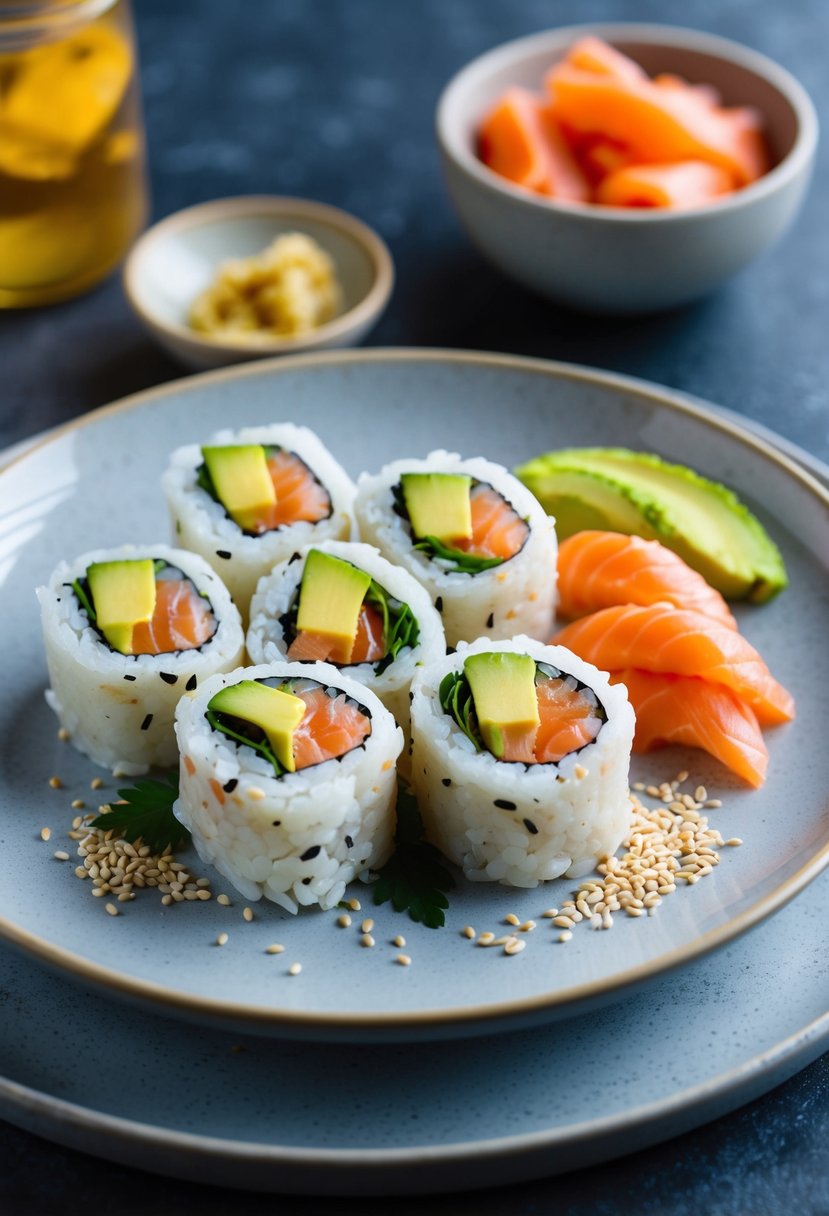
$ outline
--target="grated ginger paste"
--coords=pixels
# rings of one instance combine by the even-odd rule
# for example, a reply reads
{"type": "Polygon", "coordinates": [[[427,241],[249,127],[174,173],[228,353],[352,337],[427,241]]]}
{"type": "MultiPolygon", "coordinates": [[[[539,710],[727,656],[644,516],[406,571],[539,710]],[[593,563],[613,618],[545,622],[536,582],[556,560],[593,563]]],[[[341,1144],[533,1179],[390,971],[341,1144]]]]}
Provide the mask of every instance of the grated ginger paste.
{"type": "Polygon", "coordinates": [[[279,236],[264,250],[254,256],[230,260],[222,264],[212,284],[196,298],[191,308],[189,322],[192,328],[200,332],[254,343],[275,337],[289,337],[309,332],[333,318],[340,308],[342,295],[332,259],[313,239],[303,233],[294,232],[279,236]]]}

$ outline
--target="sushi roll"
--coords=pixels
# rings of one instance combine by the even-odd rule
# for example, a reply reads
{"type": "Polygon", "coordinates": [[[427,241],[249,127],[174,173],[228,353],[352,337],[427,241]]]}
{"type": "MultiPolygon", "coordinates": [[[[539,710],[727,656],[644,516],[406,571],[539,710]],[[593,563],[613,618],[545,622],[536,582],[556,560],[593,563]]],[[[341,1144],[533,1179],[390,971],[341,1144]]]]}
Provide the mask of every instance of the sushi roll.
{"type": "Polygon", "coordinates": [[[204,560],[193,554],[158,544],[94,551],[57,567],[47,585],[38,589],[50,685],[46,698],[76,747],[97,763],[123,776],[142,773],[152,766],[172,766],[179,759],[173,725],[176,702],[213,674],[235,668],[243,658],[245,641],[239,614],[221,581],[204,560]]]}
{"type": "Polygon", "coordinates": [[[331,541],[304,550],[261,580],[251,606],[251,623],[247,633],[247,650],[254,664],[287,658],[296,661],[329,661],[376,693],[409,738],[409,690],[416,668],[443,656],[446,649],[442,621],[427,592],[409,573],[385,560],[374,547],[365,544],[331,541]]]}
{"type": "Polygon", "coordinates": [[[395,821],[396,761],[403,744],[402,732],[374,693],[328,664],[295,664],[283,662],[252,666],[210,680],[191,697],[183,698],[176,713],[176,731],[180,752],[180,795],[174,813],[190,831],[200,857],[216,867],[248,900],[266,897],[294,914],[299,905],[336,906],[351,879],[384,862],[391,853],[395,821]]]}
{"type": "Polygon", "coordinates": [[[628,774],[635,719],[623,685],[612,687],[607,676],[562,647],[540,644],[526,636],[497,644],[483,638],[419,672],[413,684],[412,723],[414,748],[412,759],[413,785],[430,839],[473,880],[528,888],[559,876],[580,877],[618,847],[631,821],[628,774]]]}
{"type": "Polygon", "coordinates": [[[172,518],[175,543],[200,554],[220,575],[245,619],[258,579],[303,546],[329,539],[347,539],[351,536],[354,484],[313,432],[287,423],[219,432],[205,446],[191,445],[176,449],[161,480],[172,518]]]}
{"type": "Polygon", "coordinates": [[[361,539],[373,543],[388,560],[403,567],[426,588],[442,617],[448,646],[483,636],[499,639],[523,633],[543,640],[549,636],[556,607],[556,540],[553,522],[530,492],[501,466],[480,458],[464,460],[457,454],[437,450],[423,460],[407,459],[390,463],[379,474],[360,477],[355,508],[361,539]]]}

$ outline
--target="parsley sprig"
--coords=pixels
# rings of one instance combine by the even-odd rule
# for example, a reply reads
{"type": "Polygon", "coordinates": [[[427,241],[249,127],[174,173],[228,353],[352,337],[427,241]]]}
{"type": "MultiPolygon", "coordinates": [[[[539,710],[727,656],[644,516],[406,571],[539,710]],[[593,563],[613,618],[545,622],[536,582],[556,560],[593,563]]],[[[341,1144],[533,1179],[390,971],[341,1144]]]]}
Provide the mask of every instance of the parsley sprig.
{"type": "Polygon", "coordinates": [[[379,876],[373,888],[375,905],[390,902],[397,912],[407,912],[412,920],[433,928],[443,927],[445,921],[444,911],[450,904],[444,893],[455,886],[455,880],[442,863],[442,856],[436,848],[423,839],[423,825],[416,801],[410,791],[401,787],[398,795],[395,852],[379,872],[379,876]]]}
{"type": "Polygon", "coordinates": [[[131,844],[140,838],[155,854],[188,843],[191,833],[175,818],[172,807],[179,794],[178,770],[173,770],[162,779],[146,778],[138,780],[134,786],[117,791],[120,801],[91,821],[91,827],[116,831],[131,844]]]}

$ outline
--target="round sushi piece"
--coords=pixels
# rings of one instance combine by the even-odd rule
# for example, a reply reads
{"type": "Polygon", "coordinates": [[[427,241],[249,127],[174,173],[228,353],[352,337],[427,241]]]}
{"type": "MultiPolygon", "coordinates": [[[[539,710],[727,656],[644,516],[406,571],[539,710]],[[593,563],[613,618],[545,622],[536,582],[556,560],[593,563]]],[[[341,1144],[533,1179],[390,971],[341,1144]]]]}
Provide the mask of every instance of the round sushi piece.
{"type": "Polygon", "coordinates": [[[628,774],[635,719],[623,685],[612,687],[607,676],[565,649],[522,636],[497,644],[483,638],[419,672],[412,686],[413,784],[429,837],[472,880],[529,888],[559,876],[580,877],[618,847],[631,821],[628,774]]]}
{"type": "Polygon", "coordinates": [[[448,646],[483,636],[501,640],[522,633],[543,640],[550,635],[556,604],[556,542],[554,523],[531,493],[503,467],[482,458],[463,459],[457,454],[437,450],[424,459],[403,459],[387,465],[376,475],[363,474],[359,480],[355,508],[361,539],[376,545],[385,558],[409,571],[427,590],[443,621],[448,646]]]}
{"type": "Polygon", "coordinates": [[[301,905],[336,906],[352,878],[383,864],[392,850],[395,821],[396,761],[403,745],[402,734],[389,712],[369,689],[328,664],[295,664],[284,662],[247,667],[210,680],[191,697],[182,698],[175,718],[180,754],[180,795],[174,813],[189,830],[201,858],[215,866],[247,899],[265,897],[293,913],[301,905]]]}
{"type": "Polygon", "coordinates": [[[287,423],[266,426],[218,431],[205,446],[190,445],[174,450],[161,482],[172,518],[175,543],[202,555],[222,578],[245,619],[258,579],[303,546],[329,539],[348,539],[352,533],[354,484],[312,430],[287,423]]]}
{"type": "Polygon", "coordinates": [[[46,697],[75,746],[97,763],[123,776],[143,773],[153,766],[172,766],[178,759],[173,723],[176,703],[185,692],[192,692],[209,676],[236,668],[244,655],[244,637],[240,616],[221,580],[201,557],[160,543],[91,552],[56,567],[47,585],[37,588],[50,682],[46,697]]]}
{"type": "Polygon", "coordinates": [[[407,571],[390,563],[373,546],[354,542],[327,541],[318,546],[306,548],[261,580],[251,604],[251,622],[247,632],[247,651],[254,664],[287,658],[294,661],[329,661],[374,692],[399,723],[407,740],[410,736],[409,691],[416,668],[442,657],[446,650],[442,621],[426,590],[407,571]],[[300,628],[300,604],[316,628],[300,628]],[[323,615],[314,616],[317,598],[323,615]],[[344,620],[345,636],[337,632],[344,620]]]}

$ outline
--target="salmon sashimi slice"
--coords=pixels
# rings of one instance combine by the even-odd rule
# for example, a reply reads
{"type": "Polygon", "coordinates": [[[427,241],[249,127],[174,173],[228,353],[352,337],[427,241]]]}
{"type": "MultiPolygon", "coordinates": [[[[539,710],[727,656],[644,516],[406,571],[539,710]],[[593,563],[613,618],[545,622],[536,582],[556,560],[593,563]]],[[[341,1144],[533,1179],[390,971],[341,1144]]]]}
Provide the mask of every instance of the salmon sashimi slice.
{"type": "Polygon", "coordinates": [[[259,535],[265,532],[302,521],[315,523],[330,516],[332,508],[330,496],[324,486],[318,481],[309,467],[295,453],[282,449],[275,449],[267,452],[267,465],[276,495],[276,502],[262,509],[246,531],[259,535]]]}
{"type": "Polygon", "coordinates": [[[659,85],[648,79],[629,79],[579,68],[566,61],[551,69],[545,81],[551,97],[550,113],[560,124],[583,134],[596,134],[626,144],[642,164],[700,159],[728,171],[738,186],[754,181],[770,168],[757,112],[747,107],[727,108],[713,106],[708,96],[690,87],[659,85]]]}
{"type": "Polygon", "coordinates": [[[596,202],[601,205],[622,207],[687,209],[707,204],[717,197],[733,191],[734,183],[731,174],[721,167],[701,161],[689,160],[672,164],[626,165],[611,172],[599,183],[596,193],[596,202]]]}
{"type": "Polygon", "coordinates": [[[580,688],[574,677],[568,675],[543,680],[535,684],[540,723],[528,729],[503,729],[503,760],[528,764],[557,762],[568,754],[581,748],[594,740],[602,727],[603,719],[599,713],[596,698],[589,690],[580,688]]]}
{"type": "Polygon", "coordinates": [[[479,133],[479,152],[482,161],[501,176],[527,189],[571,201],[587,201],[589,197],[588,184],[569,148],[539,99],[526,89],[516,87],[508,90],[484,120],[479,133]]]}
{"type": "Polygon", "coordinates": [[[628,604],[603,609],[568,625],[553,639],[606,672],[633,667],[656,673],[695,676],[730,688],[753,708],[761,725],[779,724],[794,717],[794,699],[773,677],[759,654],[738,631],[698,612],[679,608],[669,603],[658,603],[644,607],[628,604]]]}
{"type": "Polygon", "coordinates": [[[218,626],[209,601],[198,593],[189,579],[161,578],[156,580],[156,601],[152,619],[148,622],[138,622],[133,626],[132,649],[133,654],[160,654],[199,648],[212,637],[218,626]]]}
{"type": "Polygon", "coordinates": [[[371,732],[371,722],[364,712],[342,692],[332,698],[321,686],[303,690],[295,689],[295,694],[305,701],[307,709],[293,736],[293,752],[297,770],[341,756],[361,745],[371,732]]]}
{"type": "Polygon", "coordinates": [[[373,605],[364,602],[360,611],[355,639],[351,645],[344,645],[340,639],[306,630],[298,633],[287,652],[287,657],[293,661],[329,661],[339,665],[379,661],[386,653],[386,647],[382,615],[373,605]]]}
{"type": "Polygon", "coordinates": [[[479,556],[508,560],[521,550],[529,534],[529,527],[502,495],[485,483],[474,484],[470,494],[472,537],[452,541],[453,548],[479,556]]]}
{"type": "Polygon", "coordinates": [[[736,622],[722,596],[676,554],[657,541],[614,532],[586,530],[575,534],[561,542],[558,553],[559,614],[565,618],[577,618],[601,609],[622,604],[645,606],[662,601],[706,615],[736,630],[736,622]]]}
{"type": "Polygon", "coordinates": [[[767,771],[768,755],[755,712],[730,689],[698,678],[651,673],[633,668],[610,673],[611,682],[624,684],[637,718],[633,751],[646,752],[661,746],[674,744],[702,748],[755,788],[762,785],[767,771]]]}

